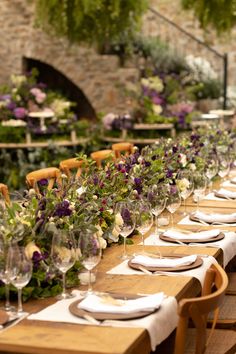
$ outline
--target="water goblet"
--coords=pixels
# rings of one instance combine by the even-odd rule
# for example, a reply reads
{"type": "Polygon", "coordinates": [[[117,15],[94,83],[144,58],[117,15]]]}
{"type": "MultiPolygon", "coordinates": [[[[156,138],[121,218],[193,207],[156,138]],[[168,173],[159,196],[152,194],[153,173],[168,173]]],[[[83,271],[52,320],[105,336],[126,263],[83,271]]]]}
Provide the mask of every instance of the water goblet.
{"type": "Polygon", "coordinates": [[[142,240],[142,245],[143,251],[144,253],[144,248],[145,244],[144,235],[149,231],[152,226],[153,222],[153,215],[151,209],[151,205],[145,201],[141,200],[137,202],[136,207],[135,230],[136,229],[141,234],[142,240]]]}
{"type": "Polygon", "coordinates": [[[173,215],[180,206],[181,204],[181,197],[180,195],[177,187],[173,185],[173,187],[171,184],[169,194],[166,201],[166,209],[170,212],[171,218],[171,229],[174,226],[173,215]]]}
{"type": "Polygon", "coordinates": [[[9,259],[8,255],[9,245],[5,245],[4,241],[2,240],[0,240],[0,279],[5,285],[5,301],[4,310],[7,312],[13,312],[15,311],[15,307],[10,305],[10,292],[9,294],[10,289],[9,268],[8,263],[9,265],[9,259]]]}
{"type": "Polygon", "coordinates": [[[224,182],[225,178],[229,173],[230,169],[230,162],[228,156],[224,153],[225,154],[221,153],[222,154],[218,154],[218,164],[219,162],[218,174],[222,179],[222,183],[224,182]]]}
{"type": "Polygon", "coordinates": [[[186,206],[186,199],[190,196],[193,191],[194,184],[193,181],[193,173],[192,171],[184,170],[183,171],[179,171],[177,175],[176,182],[177,188],[178,186],[179,193],[184,202],[184,211],[183,215],[187,215],[186,206]]]}
{"type": "Polygon", "coordinates": [[[194,190],[193,194],[194,196],[193,198],[195,199],[193,200],[197,202],[197,207],[196,211],[200,210],[199,209],[199,201],[204,198],[205,192],[207,185],[207,178],[204,174],[197,172],[195,172],[194,175],[193,180],[194,178],[194,190]]]}
{"type": "Polygon", "coordinates": [[[62,287],[63,289],[61,294],[56,297],[60,300],[74,297],[74,295],[66,291],[66,273],[69,269],[73,267],[76,259],[76,250],[74,237],[72,233],[67,230],[58,230],[53,236],[51,250],[51,258],[54,265],[62,274],[62,287]]]}
{"type": "Polygon", "coordinates": [[[124,247],[122,256],[120,258],[124,260],[128,259],[130,257],[127,255],[126,248],[126,239],[133,231],[135,227],[135,209],[131,202],[125,201],[119,201],[115,206],[114,211],[116,223],[115,227],[116,229],[123,238],[124,240],[124,247]]]}
{"type": "Polygon", "coordinates": [[[212,186],[213,182],[212,183],[213,178],[217,175],[218,171],[218,163],[217,159],[212,157],[207,160],[206,171],[205,169],[205,174],[208,179],[209,183],[209,192],[213,191],[212,190],[212,186]]]}
{"type": "Polygon", "coordinates": [[[166,204],[167,193],[167,189],[166,185],[162,184],[157,184],[159,185],[153,185],[151,189],[149,191],[147,197],[149,203],[150,203],[152,212],[155,217],[155,234],[158,235],[158,218],[160,214],[164,211],[166,204]]]}
{"type": "Polygon", "coordinates": [[[21,315],[23,313],[22,300],[22,289],[27,285],[31,278],[32,274],[32,264],[31,260],[27,258],[24,247],[19,247],[19,246],[15,244],[9,248],[8,259],[8,263],[9,277],[11,284],[15,286],[17,288],[18,296],[18,303],[17,314],[21,315]]]}
{"type": "Polygon", "coordinates": [[[78,247],[80,251],[80,260],[86,270],[88,270],[89,274],[88,289],[86,295],[92,294],[93,293],[91,277],[91,272],[97,265],[100,261],[101,257],[101,246],[95,231],[91,230],[86,230],[82,232],[81,231],[78,241],[78,247]]]}

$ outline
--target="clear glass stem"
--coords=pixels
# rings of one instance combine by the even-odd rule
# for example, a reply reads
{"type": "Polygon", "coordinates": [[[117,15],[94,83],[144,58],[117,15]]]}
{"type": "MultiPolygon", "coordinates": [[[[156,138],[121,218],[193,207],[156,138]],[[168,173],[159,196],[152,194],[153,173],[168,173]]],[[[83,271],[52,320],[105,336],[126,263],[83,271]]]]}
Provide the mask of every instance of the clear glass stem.
{"type": "Polygon", "coordinates": [[[173,213],[170,213],[171,217],[171,228],[173,228],[174,224],[173,213]]]}
{"type": "Polygon", "coordinates": [[[213,181],[211,180],[210,179],[209,188],[209,192],[212,192],[213,185],[213,181]]]}
{"type": "Polygon", "coordinates": [[[65,297],[66,295],[66,272],[63,272],[62,275],[62,288],[63,286],[62,292],[62,296],[65,297]]]}
{"type": "Polygon", "coordinates": [[[143,233],[141,234],[142,240],[142,248],[144,254],[145,245],[145,242],[144,235],[143,233]]]}
{"type": "Polygon", "coordinates": [[[158,237],[158,215],[155,215],[155,233],[158,237]]]}
{"type": "Polygon", "coordinates": [[[91,270],[89,270],[89,276],[88,289],[88,293],[91,294],[92,293],[92,289],[91,274],[91,270]]]}
{"type": "Polygon", "coordinates": [[[122,237],[124,238],[124,242],[122,243],[124,243],[123,254],[123,258],[126,259],[127,258],[126,245],[126,237],[122,237]]]}
{"type": "Polygon", "coordinates": [[[18,288],[18,308],[17,312],[19,313],[23,312],[22,301],[22,288],[18,288]]]}
{"type": "Polygon", "coordinates": [[[196,210],[198,213],[199,209],[199,199],[200,199],[198,195],[197,197],[197,210],[196,210]]]}
{"type": "Polygon", "coordinates": [[[187,215],[186,206],[186,199],[184,199],[184,215],[187,215]]]}
{"type": "Polygon", "coordinates": [[[5,305],[5,309],[6,311],[10,311],[11,310],[10,301],[9,292],[10,288],[10,284],[8,283],[6,283],[5,286],[5,299],[6,297],[5,305]]]}

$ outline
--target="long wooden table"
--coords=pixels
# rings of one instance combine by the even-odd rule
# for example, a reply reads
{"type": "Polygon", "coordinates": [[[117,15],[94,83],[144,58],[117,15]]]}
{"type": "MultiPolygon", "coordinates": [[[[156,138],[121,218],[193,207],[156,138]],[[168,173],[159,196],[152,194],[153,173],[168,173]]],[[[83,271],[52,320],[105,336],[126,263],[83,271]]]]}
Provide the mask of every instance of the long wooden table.
{"type": "MultiPolygon", "coordinates": [[[[124,328],[102,327],[90,325],[87,326],[53,322],[35,321],[25,319],[18,324],[0,334],[0,353],[21,353],[40,354],[44,353],[59,354],[132,354],[140,353],[147,354],[151,351],[148,332],[143,328],[124,328]]],[[[97,279],[94,288],[99,291],[130,293],[130,294],[141,293],[149,294],[163,291],[168,295],[175,296],[177,300],[186,297],[196,296],[200,291],[200,284],[198,280],[192,277],[181,276],[171,277],[166,276],[152,277],[150,282],[150,275],[110,275],[105,273],[119,263],[118,255],[122,253],[123,245],[115,245],[106,249],[102,260],[98,267],[97,279]]],[[[204,247],[204,245],[198,247],[178,246],[160,246],[162,254],[207,254],[213,256],[222,264],[222,252],[219,248],[204,247]]],[[[36,312],[55,302],[54,298],[39,300],[32,300],[24,305],[24,309],[30,313],[36,312]]],[[[137,253],[141,250],[139,243],[141,238],[137,236],[133,238],[134,244],[127,247],[129,253],[137,253]]],[[[153,253],[156,252],[156,246],[145,246],[146,250],[153,253]]],[[[182,216],[176,212],[175,219],[176,223],[182,216]]],[[[180,228],[192,229],[192,226],[177,226],[180,228]]],[[[232,212],[235,210],[228,209],[224,212],[232,212]]],[[[194,206],[189,205],[189,209],[193,210],[194,206]]],[[[204,227],[201,229],[206,229],[210,227],[204,227]]],[[[85,289],[81,285],[80,289],[85,289]]],[[[236,227],[231,229],[236,230],[236,227]]]]}

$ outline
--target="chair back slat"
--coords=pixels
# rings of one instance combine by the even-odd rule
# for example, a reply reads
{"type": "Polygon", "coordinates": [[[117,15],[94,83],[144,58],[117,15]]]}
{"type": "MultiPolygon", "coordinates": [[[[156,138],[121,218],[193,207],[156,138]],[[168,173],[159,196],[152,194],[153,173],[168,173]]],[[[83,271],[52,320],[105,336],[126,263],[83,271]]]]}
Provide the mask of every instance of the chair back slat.
{"type": "Polygon", "coordinates": [[[110,158],[114,158],[114,155],[112,150],[110,149],[105,149],[107,150],[102,150],[96,151],[90,154],[91,158],[95,161],[98,168],[101,168],[102,166],[102,162],[110,158]]]}
{"type": "Polygon", "coordinates": [[[79,160],[76,158],[69,158],[71,159],[67,159],[60,162],[60,166],[59,166],[61,171],[66,174],[70,179],[71,175],[71,171],[73,170],[76,170],[75,178],[79,178],[82,172],[82,166],[84,162],[84,160],[79,160]]]}
{"type": "Polygon", "coordinates": [[[38,184],[39,181],[45,179],[49,182],[48,183],[47,189],[50,190],[52,189],[55,183],[56,182],[60,188],[62,186],[61,177],[61,172],[58,168],[54,167],[48,167],[50,168],[46,168],[37,170],[31,172],[26,175],[26,183],[27,183],[29,187],[34,188],[37,194],[41,195],[38,184]]]}
{"type": "Polygon", "coordinates": [[[4,199],[6,205],[10,205],[11,203],[10,199],[9,192],[7,185],[6,185],[2,183],[0,183],[0,192],[2,195],[4,199]]]}
{"type": "Polygon", "coordinates": [[[122,152],[125,152],[125,156],[128,156],[133,153],[134,147],[135,146],[131,143],[127,142],[122,142],[120,143],[114,143],[112,146],[112,150],[114,151],[115,155],[116,158],[120,158],[122,152]]]}

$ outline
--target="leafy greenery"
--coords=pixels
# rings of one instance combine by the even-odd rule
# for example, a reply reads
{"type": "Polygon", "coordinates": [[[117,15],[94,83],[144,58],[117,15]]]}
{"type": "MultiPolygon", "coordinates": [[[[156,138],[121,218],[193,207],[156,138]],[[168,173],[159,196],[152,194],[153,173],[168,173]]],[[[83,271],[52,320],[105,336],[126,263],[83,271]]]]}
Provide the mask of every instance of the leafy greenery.
{"type": "Polygon", "coordinates": [[[100,50],[108,47],[115,42],[126,42],[132,40],[133,36],[140,29],[141,21],[141,17],[147,8],[148,0],[57,0],[49,1],[47,0],[36,0],[36,13],[37,25],[41,27],[48,32],[61,37],[66,37],[72,43],[85,43],[91,45],[96,45],[100,50]]]}
{"type": "Polygon", "coordinates": [[[182,0],[182,5],[184,9],[193,10],[195,15],[198,19],[202,27],[206,28],[210,26],[216,29],[219,34],[231,30],[236,23],[236,0],[197,0],[199,1],[193,0],[182,0]]]}

